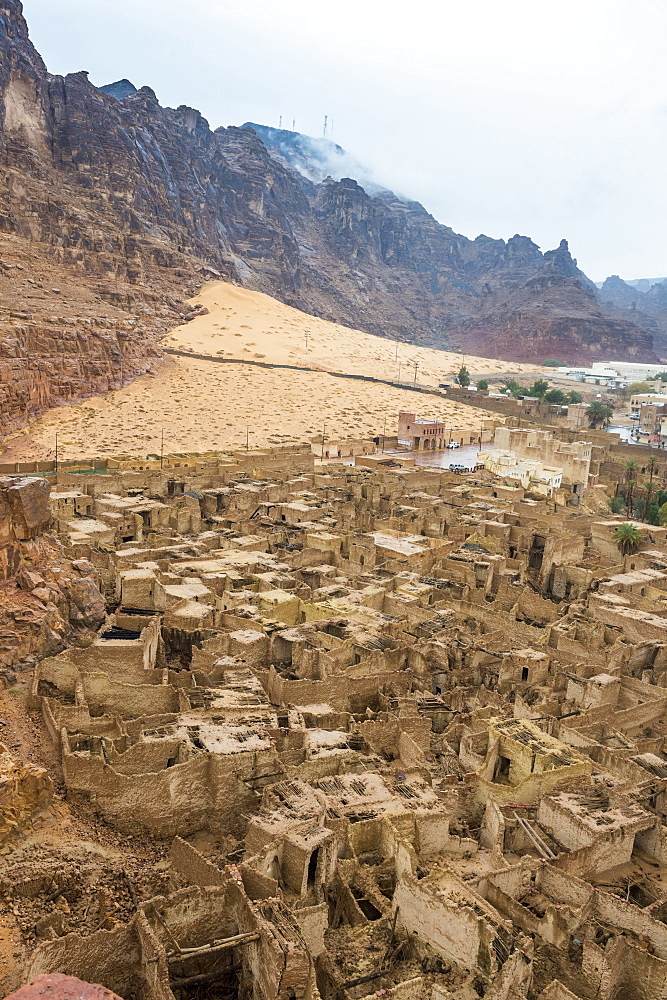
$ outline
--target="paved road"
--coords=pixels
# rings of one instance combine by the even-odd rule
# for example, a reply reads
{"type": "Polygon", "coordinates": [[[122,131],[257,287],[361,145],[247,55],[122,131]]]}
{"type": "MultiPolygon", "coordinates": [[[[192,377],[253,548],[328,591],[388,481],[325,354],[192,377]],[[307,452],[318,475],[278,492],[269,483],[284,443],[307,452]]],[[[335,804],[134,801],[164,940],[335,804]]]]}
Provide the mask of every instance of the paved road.
{"type": "Polygon", "coordinates": [[[404,457],[414,457],[417,465],[445,468],[449,468],[454,464],[460,464],[469,469],[474,469],[477,454],[480,450],[479,445],[473,444],[455,449],[447,449],[443,451],[426,452],[408,451],[391,451],[387,450],[386,454],[393,454],[404,457]]]}

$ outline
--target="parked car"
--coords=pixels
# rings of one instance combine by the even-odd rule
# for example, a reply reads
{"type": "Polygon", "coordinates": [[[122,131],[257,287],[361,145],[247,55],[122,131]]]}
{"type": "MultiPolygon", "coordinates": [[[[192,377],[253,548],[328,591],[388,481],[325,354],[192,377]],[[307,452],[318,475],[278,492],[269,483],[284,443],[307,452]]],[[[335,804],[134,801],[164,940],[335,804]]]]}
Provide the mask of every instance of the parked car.
{"type": "Polygon", "coordinates": [[[455,441],[451,441],[445,446],[449,449],[456,449],[460,447],[460,443],[455,441]]]}
{"type": "Polygon", "coordinates": [[[469,471],[463,464],[458,463],[450,465],[449,469],[453,472],[459,474],[469,471]]]}

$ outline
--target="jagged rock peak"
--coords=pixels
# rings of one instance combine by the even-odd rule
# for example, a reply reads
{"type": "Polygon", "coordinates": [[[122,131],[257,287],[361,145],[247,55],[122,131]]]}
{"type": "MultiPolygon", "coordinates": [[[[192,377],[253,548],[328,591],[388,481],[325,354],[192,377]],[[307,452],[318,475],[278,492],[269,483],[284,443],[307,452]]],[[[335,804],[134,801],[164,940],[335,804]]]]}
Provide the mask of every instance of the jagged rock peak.
{"type": "Polygon", "coordinates": [[[120,101],[127,97],[137,93],[137,88],[128,79],[124,79],[99,87],[98,89],[120,101]]]}
{"type": "Polygon", "coordinates": [[[10,16],[23,19],[24,18],[23,5],[21,0],[0,0],[0,16],[10,16]]]}
{"type": "Polygon", "coordinates": [[[592,286],[593,283],[578,269],[577,260],[572,257],[569,248],[568,241],[562,238],[557,249],[545,252],[544,259],[554,264],[565,274],[570,277],[575,277],[580,279],[584,279],[587,286],[592,286]]]}

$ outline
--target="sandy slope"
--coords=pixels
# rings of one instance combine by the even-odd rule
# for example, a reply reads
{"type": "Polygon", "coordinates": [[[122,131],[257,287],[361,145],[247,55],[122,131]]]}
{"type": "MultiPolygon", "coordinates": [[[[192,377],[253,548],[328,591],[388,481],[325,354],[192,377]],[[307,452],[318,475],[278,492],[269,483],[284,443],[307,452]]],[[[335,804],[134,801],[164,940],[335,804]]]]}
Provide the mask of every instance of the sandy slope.
{"type": "MultiPolygon", "coordinates": [[[[298,365],[334,371],[368,374],[393,381],[398,380],[400,363],[400,381],[413,383],[417,364],[417,382],[434,385],[443,380],[451,380],[464,360],[461,354],[399,343],[311,316],[281,303],[267,295],[222,282],[214,282],[205,287],[200,295],[192,301],[206,307],[210,313],[176,329],[163,342],[164,347],[191,348],[198,353],[298,365]]],[[[537,367],[468,356],[464,359],[471,372],[538,371],[537,367]]]]}
{"type": "MultiPolygon", "coordinates": [[[[391,379],[397,375],[396,345],[389,341],[310,317],[263,295],[219,282],[205,289],[199,298],[211,313],[174,330],[163,346],[191,348],[198,353],[293,364],[307,363],[314,370],[303,372],[261,368],[241,363],[225,364],[169,355],[150,372],[124,388],[77,404],[53,409],[5,444],[3,461],[46,459],[54,457],[56,432],[61,458],[126,454],[142,456],[159,453],[163,428],[165,453],[245,447],[247,435],[251,447],[306,441],[322,434],[325,421],[327,438],[358,438],[382,433],[386,421],[387,435],[395,433],[398,410],[404,409],[439,418],[450,426],[479,427],[484,412],[461,404],[384,385],[340,379],[329,375],[325,369],[363,373],[391,379]],[[305,330],[309,330],[309,352],[305,351],[305,330]]],[[[418,381],[432,384],[459,365],[462,356],[398,345],[399,358],[419,361],[418,381]]],[[[472,368],[483,365],[486,372],[508,366],[486,359],[466,359],[472,368]]]]}

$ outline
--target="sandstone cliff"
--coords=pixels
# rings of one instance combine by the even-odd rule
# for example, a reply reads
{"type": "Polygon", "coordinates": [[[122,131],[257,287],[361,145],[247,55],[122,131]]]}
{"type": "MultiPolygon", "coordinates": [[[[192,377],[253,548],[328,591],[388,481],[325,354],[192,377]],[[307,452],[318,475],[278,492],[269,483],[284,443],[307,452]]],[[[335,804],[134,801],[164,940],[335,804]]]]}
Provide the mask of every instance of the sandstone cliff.
{"type": "Polygon", "coordinates": [[[116,386],[150,366],[162,332],[188,315],[183,300],[211,273],[269,293],[310,313],[397,339],[518,360],[622,358],[653,359],[651,334],[626,316],[610,316],[564,244],[545,255],[526,237],[469,240],[437,222],[418,203],[404,201],[384,189],[370,193],[350,178],[311,180],[248,127],[212,129],[196,110],[162,108],[150,88],[135,89],[127,80],[98,90],[83,71],[63,77],[50,75],[31,43],[19,0],[0,0],[0,229],[4,233],[0,267],[0,385],[3,394],[0,432],[16,427],[44,407],[116,386]]]}

